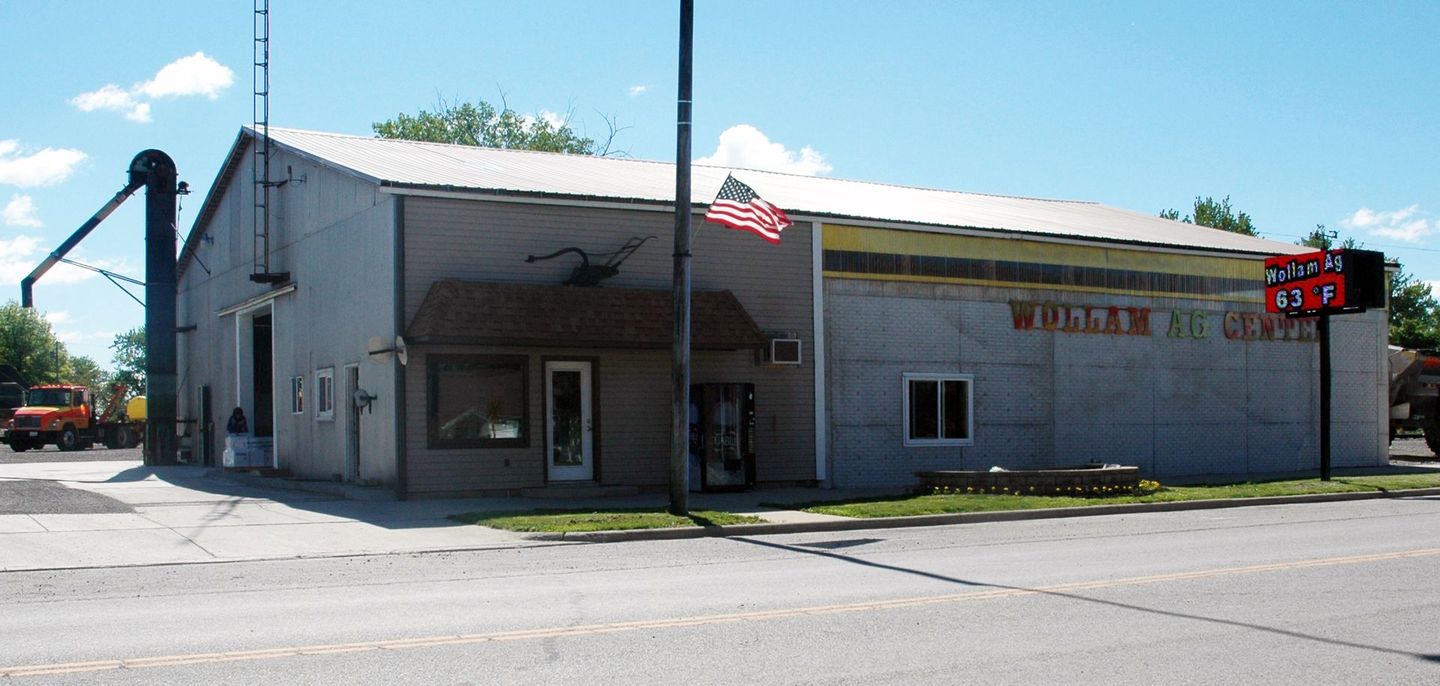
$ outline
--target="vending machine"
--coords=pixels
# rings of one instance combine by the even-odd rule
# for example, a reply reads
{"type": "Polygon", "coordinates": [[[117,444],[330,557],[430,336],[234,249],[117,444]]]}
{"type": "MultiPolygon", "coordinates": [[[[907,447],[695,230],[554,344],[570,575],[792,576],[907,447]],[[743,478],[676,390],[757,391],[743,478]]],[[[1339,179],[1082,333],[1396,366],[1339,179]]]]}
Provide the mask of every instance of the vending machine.
{"type": "Polygon", "coordinates": [[[691,385],[690,390],[689,427],[689,484],[692,491],[742,490],[755,485],[755,418],[754,383],[709,383],[691,385]]]}

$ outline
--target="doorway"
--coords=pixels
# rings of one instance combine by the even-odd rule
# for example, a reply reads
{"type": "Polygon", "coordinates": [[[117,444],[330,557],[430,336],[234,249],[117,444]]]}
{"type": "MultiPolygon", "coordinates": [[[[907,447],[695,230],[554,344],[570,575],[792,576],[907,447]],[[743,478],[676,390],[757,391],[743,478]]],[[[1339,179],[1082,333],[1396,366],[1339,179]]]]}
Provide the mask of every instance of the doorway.
{"type": "Polygon", "coordinates": [[[269,466],[279,466],[274,437],[275,432],[274,411],[274,331],[273,304],[267,303],[252,310],[236,314],[236,336],[235,393],[233,405],[227,404],[216,413],[228,418],[232,407],[239,407],[245,412],[250,435],[249,448],[253,462],[269,466]]]}
{"type": "Polygon", "coordinates": [[[274,438],[273,387],[273,367],[272,318],[270,314],[254,316],[252,333],[254,407],[250,427],[252,435],[258,438],[274,438]]]}
{"type": "Polygon", "coordinates": [[[589,361],[545,361],[544,365],[545,383],[546,449],[547,476],[549,481],[595,481],[593,363],[589,361]]]}

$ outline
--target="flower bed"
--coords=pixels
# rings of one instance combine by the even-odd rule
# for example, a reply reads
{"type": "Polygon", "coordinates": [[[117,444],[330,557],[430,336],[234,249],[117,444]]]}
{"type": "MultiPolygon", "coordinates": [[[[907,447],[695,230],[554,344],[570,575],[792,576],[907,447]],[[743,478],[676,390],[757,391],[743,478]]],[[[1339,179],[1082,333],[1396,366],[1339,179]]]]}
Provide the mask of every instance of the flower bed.
{"type": "Polygon", "coordinates": [[[916,472],[916,476],[920,479],[919,492],[928,493],[939,491],[954,493],[1006,493],[1032,495],[1100,495],[1135,491],[1140,487],[1139,467],[1104,465],[1097,464],[1055,469],[1000,471],[971,471],[953,470],[916,472]]]}

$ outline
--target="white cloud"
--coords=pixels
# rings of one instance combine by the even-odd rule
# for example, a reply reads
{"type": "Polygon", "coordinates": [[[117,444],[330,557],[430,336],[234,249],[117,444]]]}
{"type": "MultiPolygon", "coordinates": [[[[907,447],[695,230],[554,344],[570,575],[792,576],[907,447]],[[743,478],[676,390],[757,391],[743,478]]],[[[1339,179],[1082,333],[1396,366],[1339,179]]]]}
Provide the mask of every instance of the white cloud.
{"type": "Polygon", "coordinates": [[[832,168],[821,153],[807,146],[797,152],[789,150],[782,144],[772,141],[763,133],[751,125],[741,124],[730,127],[721,134],[715,152],[708,156],[695,160],[694,164],[746,168],[811,176],[828,173],[832,168]]]}
{"type": "Polygon", "coordinates": [[[628,88],[628,93],[631,98],[636,97],[648,91],[648,85],[635,85],[628,88]]]}
{"type": "Polygon", "coordinates": [[[232,85],[234,81],[233,71],[201,52],[174,61],[161,68],[154,77],[127,90],[113,84],[108,84],[95,91],[80,94],[69,101],[81,111],[109,110],[122,113],[127,120],[145,124],[152,121],[150,100],[162,98],[199,95],[215,101],[220,92],[232,85]]]}
{"type": "Polygon", "coordinates": [[[54,311],[45,313],[44,317],[52,326],[57,325],[62,325],[71,321],[72,318],[68,311],[54,311]]]}
{"type": "Polygon", "coordinates": [[[39,238],[21,235],[11,239],[0,238],[0,284],[7,288],[18,284],[36,265],[32,263],[32,255],[38,255],[39,238]]]}
{"type": "Polygon", "coordinates": [[[1424,281],[1429,286],[1432,296],[1440,300],[1440,280],[1424,281]]]}
{"type": "Polygon", "coordinates": [[[1418,203],[1393,211],[1375,211],[1368,208],[1362,208],[1341,220],[1341,224],[1350,230],[1362,230],[1374,235],[1409,242],[1420,242],[1423,238],[1436,230],[1436,224],[1420,211],[1418,203]]]}
{"type": "Polygon", "coordinates": [[[151,113],[151,105],[148,103],[140,103],[124,114],[126,119],[137,123],[148,123],[152,120],[151,113]]]}
{"type": "MultiPolygon", "coordinates": [[[[20,235],[10,239],[0,239],[0,288],[16,287],[47,255],[41,249],[41,239],[33,236],[20,235]]],[[[65,285],[78,283],[100,277],[98,273],[68,264],[60,263],[47,272],[41,282],[48,285],[65,285]]],[[[76,260],[117,273],[136,276],[137,271],[129,261],[122,259],[92,259],[76,258],[76,260]]]]}
{"type": "Polygon", "coordinates": [[[59,148],[45,148],[29,154],[22,154],[19,142],[15,140],[0,140],[0,183],[24,187],[46,186],[64,181],[87,156],[84,152],[75,149],[59,148]]]}
{"type": "Polygon", "coordinates": [[[179,59],[162,68],[153,79],[137,86],[135,90],[151,98],[197,95],[202,95],[212,100],[217,99],[220,92],[232,85],[234,81],[233,71],[201,52],[179,59]]]}
{"type": "Polygon", "coordinates": [[[30,195],[12,194],[11,199],[0,214],[5,224],[11,226],[20,226],[38,228],[43,227],[43,222],[39,220],[33,200],[30,195]]]}
{"type": "MultiPolygon", "coordinates": [[[[74,331],[57,331],[54,332],[57,339],[68,346],[72,346],[85,341],[100,341],[105,342],[112,341],[117,334],[117,332],[107,330],[103,331],[80,332],[74,331]]],[[[100,360],[94,360],[103,363],[100,360]]]]}
{"type": "Polygon", "coordinates": [[[539,118],[543,120],[553,128],[557,130],[566,125],[566,117],[551,111],[541,109],[539,118]]]}
{"type": "Polygon", "coordinates": [[[139,102],[132,93],[124,90],[113,84],[108,84],[98,90],[78,95],[70,100],[71,104],[84,112],[99,110],[111,110],[123,113],[126,119],[147,124],[150,120],[148,103],[139,102]]]}

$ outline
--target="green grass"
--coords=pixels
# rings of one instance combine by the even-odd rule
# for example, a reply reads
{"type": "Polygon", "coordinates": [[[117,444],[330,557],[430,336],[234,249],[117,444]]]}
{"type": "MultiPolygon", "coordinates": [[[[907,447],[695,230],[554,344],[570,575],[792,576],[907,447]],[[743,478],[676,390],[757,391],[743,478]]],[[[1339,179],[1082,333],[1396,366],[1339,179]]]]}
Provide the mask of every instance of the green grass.
{"type": "Polygon", "coordinates": [[[717,511],[693,511],[686,517],[675,516],[658,508],[654,509],[590,510],[539,510],[531,512],[477,512],[453,515],[449,519],[465,523],[518,532],[584,532],[727,525],[738,524],[763,523],[762,518],[717,511]]]}
{"type": "Polygon", "coordinates": [[[817,513],[857,518],[865,518],[1071,507],[1126,503],[1144,503],[1351,492],[1368,492],[1440,487],[1440,474],[1416,474],[1335,478],[1329,482],[1312,479],[1202,486],[1167,487],[1160,491],[1146,495],[1126,495],[1099,497],[1086,497],[959,494],[900,496],[828,503],[809,503],[791,507],[817,513]]]}

